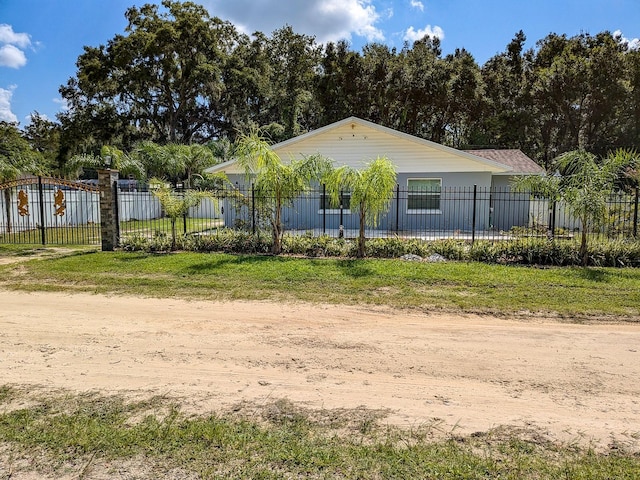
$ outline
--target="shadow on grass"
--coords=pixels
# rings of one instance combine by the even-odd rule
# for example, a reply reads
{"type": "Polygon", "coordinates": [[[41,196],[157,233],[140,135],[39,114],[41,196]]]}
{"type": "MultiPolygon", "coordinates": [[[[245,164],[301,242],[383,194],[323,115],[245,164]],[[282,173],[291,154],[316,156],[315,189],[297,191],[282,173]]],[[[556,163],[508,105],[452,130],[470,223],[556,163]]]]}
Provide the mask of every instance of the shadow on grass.
{"type": "Polygon", "coordinates": [[[586,280],[594,282],[609,282],[611,276],[609,272],[599,269],[591,267],[580,267],[575,269],[578,274],[578,276],[586,280]]]}
{"type": "Polygon", "coordinates": [[[201,274],[214,273],[219,270],[225,268],[241,266],[256,267],[262,267],[268,264],[281,265],[291,259],[267,255],[224,255],[220,254],[209,260],[187,266],[183,270],[184,273],[195,274],[201,274]]]}
{"type": "Polygon", "coordinates": [[[336,264],[343,273],[348,276],[354,278],[360,278],[373,276],[375,272],[368,267],[366,261],[362,260],[348,259],[350,260],[339,260],[336,264]]]}

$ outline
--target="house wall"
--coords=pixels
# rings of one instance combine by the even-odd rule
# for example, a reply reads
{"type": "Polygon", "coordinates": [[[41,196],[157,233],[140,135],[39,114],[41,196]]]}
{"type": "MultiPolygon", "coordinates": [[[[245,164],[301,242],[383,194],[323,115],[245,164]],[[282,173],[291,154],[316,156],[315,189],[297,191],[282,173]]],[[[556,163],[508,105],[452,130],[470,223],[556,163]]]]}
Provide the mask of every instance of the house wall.
{"type": "Polygon", "coordinates": [[[527,193],[517,193],[513,192],[511,187],[513,180],[513,176],[504,175],[502,176],[493,176],[492,181],[491,205],[493,208],[491,215],[490,228],[497,230],[502,230],[507,231],[514,226],[520,226],[525,227],[529,226],[534,207],[532,204],[530,195],[527,193]]]}
{"type": "Polygon", "coordinates": [[[355,168],[362,168],[365,163],[381,156],[387,157],[394,165],[398,174],[425,171],[447,173],[502,171],[499,167],[494,167],[466,155],[462,152],[426,142],[414,137],[396,132],[391,132],[356,123],[348,123],[311,136],[301,141],[289,141],[275,147],[274,151],[285,161],[305,155],[321,154],[335,161],[336,166],[345,165],[355,168]]]}
{"type": "MultiPolygon", "coordinates": [[[[379,228],[394,231],[447,230],[468,232],[472,230],[473,214],[473,190],[475,184],[478,192],[485,192],[477,196],[476,205],[476,230],[485,230],[489,228],[490,220],[490,199],[488,194],[491,184],[491,174],[487,172],[469,173],[416,172],[399,174],[397,179],[401,194],[399,199],[395,194],[388,212],[380,217],[379,228]],[[408,179],[435,178],[441,179],[443,191],[441,195],[439,212],[419,213],[408,213],[406,194],[408,179]]],[[[293,205],[283,208],[282,220],[286,228],[302,230],[338,229],[341,223],[346,230],[358,229],[359,219],[357,211],[343,210],[342,219],[338,209],[324,213],[320,208],[320,189],[298,198],[293,205]]],[[[239,208],[227,199],[224,203],[224,218],[226,226],[251,225],[250,211],[248,207],[239,208]]],[[[245,192],[248,204],[250,204],[251,187],[243,175],[229,175],[231,182],[245,192]]]]}
{"type": "MultiPolygon", "coordinates": [[[[367,162],[381,156],[387,157],[395,167],[401,191],[406,190],[408,178],[437,178],[443,180],[440,212],[420,213],[407,213],[407,199],[393,200],[389,212],[380,219],[380,228],[395,230],[432,230],[471,231],[473,218],[472,188],[475,184],[479,191],[490,190],[492,174],[505,171],[504,167],[457,150],[451,149],[398,132],[354,121],[341,123],[325,130],[321,129],[315,133],[275,145],[274,150],[283,161],[319,154],[332,159],[336,167],[346,165],[356,169],[364,168],[367,162]],[[458,193],[467,190],[465,200],[458,193]],[[458,194],[448,190],[456,188],[458,194]]],[[[323,215],[320,209],[320,199],[318,194],[314,198],[298,199],[293,206],[283,209],[283,222],[292,224],[298,229],[335,229],[341,224],[338,211],[323,215]]],[[[488,229],[491,222],[490,198],[486,195],[476,200],[476,229],[488,229]]],[[[225,224],[229,226],[250,222],[247,208],[238,209],[229,204],[225,209],[225,224]]],[[[233,185],[250,192],[250,180],[233,164],[224,169],[233,185]]],[[[358,216],[355,212],[343,214],[342,224],[346,229],[358,228],[358,216]]]]}

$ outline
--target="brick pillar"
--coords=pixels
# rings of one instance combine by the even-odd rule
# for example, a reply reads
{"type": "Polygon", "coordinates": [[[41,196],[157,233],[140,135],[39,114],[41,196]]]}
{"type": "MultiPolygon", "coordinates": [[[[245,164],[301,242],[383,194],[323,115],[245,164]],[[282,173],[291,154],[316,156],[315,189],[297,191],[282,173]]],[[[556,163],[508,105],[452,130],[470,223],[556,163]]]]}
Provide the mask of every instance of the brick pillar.
{"type": "Polygon", "coordinates": [[[100,207],[101,229],[102,251],[113,251],[119,244],[119,225],[118,212],[117,183],[119,176],[119,172],[115,170],[106,169],[108,170],[98,170],[98,184],[100,192],[100,207]]]}

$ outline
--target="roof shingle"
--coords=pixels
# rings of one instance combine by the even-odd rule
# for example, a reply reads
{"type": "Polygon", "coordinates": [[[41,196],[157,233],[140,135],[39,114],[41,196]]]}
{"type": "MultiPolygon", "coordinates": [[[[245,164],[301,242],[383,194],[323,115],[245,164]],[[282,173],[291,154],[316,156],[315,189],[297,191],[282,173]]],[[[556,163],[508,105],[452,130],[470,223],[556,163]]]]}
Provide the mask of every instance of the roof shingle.
{"type": "Polygon", "coordinates": [[[511,174],[539,174],[544,172],[544,169],[536,163],[519,149],[478,149],[476,150],[463,150],[467,153],[503,164],[512,168],[511,174]]]}

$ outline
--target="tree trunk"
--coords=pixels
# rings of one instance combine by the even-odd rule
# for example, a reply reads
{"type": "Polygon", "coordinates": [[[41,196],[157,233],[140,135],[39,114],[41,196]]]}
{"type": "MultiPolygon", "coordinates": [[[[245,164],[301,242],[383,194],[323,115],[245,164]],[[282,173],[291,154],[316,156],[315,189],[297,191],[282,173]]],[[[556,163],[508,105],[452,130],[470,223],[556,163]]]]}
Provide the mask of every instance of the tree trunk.
{"type": "Polygon", "coordinates": [[[580,254],[581,260],[584,267],[588,266],[589,258],[587,246],[587,230],[584,224],[583,225],[581,239],[580,254]]]}
{"type": "Polygon", "coordinates": [[[581,263],[584,267],[588,266],[589,259],[588,250],[588,233],[591,229],[589,223],[587,215],[585,214],[580,219],[582,226],[581,239],[581,243],[579,253],[581,259],[581,263]]]}
{"type": "Polygon", "coordinates": [[[357,258],[365,258],[365,213],[361,208],[359,219],[359,232],[358,245],[357,258]]]}
{"type": "Polygon", "coordinates": [[[281,226],[281,209],[280,202],[277,202],[275,210],[275,216],[273,226],[273,240],[272,253],[275,255],[279,255],[281,252],[282,224],[281,226]]]}

